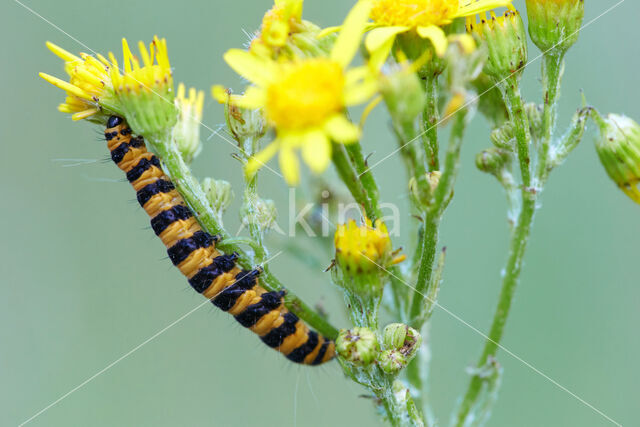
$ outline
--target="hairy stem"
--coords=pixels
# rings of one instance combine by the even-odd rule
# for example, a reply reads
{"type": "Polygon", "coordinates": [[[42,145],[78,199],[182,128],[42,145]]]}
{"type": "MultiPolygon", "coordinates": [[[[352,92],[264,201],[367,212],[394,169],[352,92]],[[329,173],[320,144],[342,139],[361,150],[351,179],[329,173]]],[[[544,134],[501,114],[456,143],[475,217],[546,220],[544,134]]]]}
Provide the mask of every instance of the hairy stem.
{"type": "MultiPolygon", "coordinates": [[[[177,147],[170,138],[161,136],[160,138],[152,138],[149,142],[163,162],[166,172],[200,223],[204,230],[211,234],[221,235],[222,240],[218,245],[223,251],[237,251],[240,255],[239,263],[246,268],[250,267],[251,257],[236,244],[225,244],[224,240],[230,236],[217,221],[217,217],[199,183],[193,176],[189,168],[185,163],[177,147]]],[[[305,303],[292,292],[288,290],[285,299],[285,303],[288,309],[305,321],[319,332],[332,339],[337,336],[337,329],[305,303]]],[[[265,274],[262,281],[265,288],[269,291],[283,290],[282,284],[272,274],[265,274]]]]}
{"type": "Polygon", "coordinates": [[[332,157],[334,164],[341,179],[347,187],[355,201],[363,207],[368,218],[381,218],[382,216],[378,204],[374,202],[363,182],[359,177],[357,172],[352,165],[349,159],[346,148],[343,144],[334,143],[332,157]]]}
{"type": "Polygon", "coordinates": [[[542,79],[544,95],[543,128],[542,142],[539,148],[537,171],[537,176],[540,181],[544,182],[547,176],[548,172],[547,162],[549,161],[549,152],[557,117],[557,103],[560,91],[560,86],[563,64],[563,53],[548,53],[544,55],[542,70],[542,79]]]}
{"type": "MultiPolygon", "coordinates": [[[[376,211],[379,203],[379,190],[372,173],[368,167],[362,153],[361,145],[358,141],[350,144],[344,145],[349,158],[355,170],[362,182],[367,198],[372,206],[372,207],[377,208],[371,210],[376,211]]],[[[381,216],[376,217],[369,217],[373,221],[381,216]]]]}
{"type": "Polygon", "coordinates": [[[437,76],[432,73],[426,73],[423,77],[425,86],[426,102],[423,112],[423,127],[422,138],[425,152],[427,155],[429,171],[437,171],[440,169],[439,160],[439,151],[437,123],[438,119],[437,114],[438,90],[437,76]]]}
{"type": "Polygon", "coordinates": [[[460,152],[466,125],[467,111],[463,109],[457,113],[452,129],[445,159],[445,167],[433,196],[432,204],[425,212],[425,225],[419,270],[408,317],[416,329],[421,329],[424,319],[421,315],[425,307],[425,296],[429,294],[429,287],[432,283],[432,276],[437,247],[439,226],[442,216],[451,196],[459,168],[460,152]]]}
{"type": "Polygon", "coordinates": [[[518,158],[521,172],[522,183],[525,189],[531,187],[530,155],[529,144],[531,140],[528,121],[521,96],[519,86],[517,75],[512,75],[499,85],[509,112],[510,119],[514,126],[518,158]]]}
{"type": "MultiPolygon", "coordinates": [[[[521,210],[516,227],[511,238],[508,257],[497,307],[493,319],[489,334],[480,358],[476,366],[479,371],[483,370],[495,356],[500,345],[519,279],[526,247],[530,233],[535,210],[535,196],[530,192],[528,197],[524,197],[521,210]]],[[[456,417],[456,426],[462,426],[468,425],[466,421],[479,396],[485,378],[478,374],[474,374],[471,379],[468,388],[456,417]]]]}
{"type": "Polygon", "coordinates": [[[517,222],[510,239],[508,260],[505,267],[500,294],[489,333],[476,368],[455,418],[455,425],[460,426],[469,425],[476,415],[474,409],[477,405],[484,384],[492,378],[482,375],[495,361],[495,356],[500,346],[518,282],[536,208],[536,191],[530,188],[531,181],[529,151],[530,136],[527,119],[520,94],[516,77],[512,76],[500,87],[509,111],[510,119],[514,125],[520,169],[522,178],[521,199],[517,222]]]}

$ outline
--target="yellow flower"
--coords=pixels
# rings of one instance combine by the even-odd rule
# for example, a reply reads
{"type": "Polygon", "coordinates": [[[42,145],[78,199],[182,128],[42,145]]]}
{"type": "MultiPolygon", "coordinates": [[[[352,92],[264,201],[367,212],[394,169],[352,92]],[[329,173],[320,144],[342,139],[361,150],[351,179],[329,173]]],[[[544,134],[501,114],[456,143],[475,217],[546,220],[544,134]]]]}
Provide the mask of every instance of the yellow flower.
{"type": "Polygon", "coordinates": [[[97,55],[97,58],[81,52],[79,57],[50,42],[45,43],[52,52],[65,61],[65,70],[69,76],[69,83],[45,73],[38,74],[48,82],[65,91],[67,95],[65,102],[59,105],[59,111],[72,114],[72,120],[78,120],[89,118],[100,112],[104,108],[113,113],[119,113],[120,109],[116,101],[110,75],[111,64],[101,55],[97,55]]]}
{"type": "Polygon", "coordinates": [[[177,110],[174,105],[174,92],[171,68],[165,39],[160,39],[156,36],[147,49],[144,43],[140,41],[138,45],[142,62],[130,50],[126,39],[122,40],[123,53],[124,73],[119,70],[117,61],[112,52],[108,54],[113,66],[110,73],[115,93],[123,107],[127,121],[135,133],[145,136],[162,132],[174,125],[177,118],[177,110]]]}
{"type": "Polygon", "coordinates": [[[348,143],[358,140],[361,130],[344,116],[346,107],[364,102],[374,94],[378,85],[366,66],[347,69],[358,49],[366,20],[370,11],[371,1],[361,0],[356,4],[347,17],[342,30],[329,55],[313,58],[298,58],[288,62],[276,61],[238,49],[229,50],[223,58],[237,72],[255,85],[248,88],[243,96],[230,97],[219,87],[214,87],[214,95],[221,102],[231,102],[238,107],[250,109],[263,109],[268,123],[276,130],[276,139],[262,151],[249,160],[246,169],[248,175],[253,175],[259,168],[279,151],[280,166],[287,183],[294,185],[299,181],[299,162],[295,150],[300,149],[304,160],[314,172],[319,173],[325,170],[331,159],[331,142],[348,143]]]}
{"type": "Polygon", "coordinates": [[[291,34],[298,31],[301,23],[303,6],[303,0],[275,0],[274,5],[270,10],[266,12],[263,18],[259,34],[252,42],[250,50],[253,51],[265,47],[270,49],[283,47],[291,34]]]}
{"type": "MultiPolygon", "coordinates": [[[[498,7],[509,6],[513,0],[375,0],[370,16],[373,22],[370,26],[371,30],[366,37],[365,44],[368,50],[372,55],[372,62],[380,66],[389,54],[397,35],[410,32],[421,38],[430,40],[438,56],[442,56],[448,45],[448,39],[442,27],[451,23],[455,18],[470,16],[498,7]]],[[[468,40],[463,40],[468,45],[468,40]]]]}
{"type": "Polygon", "coordinates": [[[391,241],[385,224],[377,219],[374,226],[369,218],[365,218],[365,224],[358,226],[355,220],[350,220],[345,224],[339,225],[334,236],[334,240],[336,251],[336,261],[345,269],[354,273],[375,271],[403,261],[406,256],[393,257],[391,241]]]}

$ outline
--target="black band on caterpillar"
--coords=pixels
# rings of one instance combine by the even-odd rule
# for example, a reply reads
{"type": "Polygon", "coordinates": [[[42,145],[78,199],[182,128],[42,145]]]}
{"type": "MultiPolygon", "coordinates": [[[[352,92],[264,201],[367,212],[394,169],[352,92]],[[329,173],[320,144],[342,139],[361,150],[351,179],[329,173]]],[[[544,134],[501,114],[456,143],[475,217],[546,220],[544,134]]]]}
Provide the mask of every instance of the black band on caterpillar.
{"type": "Polygon", "coordinates": [[[258,278],[262,271],[259,267],[251,270],[240,270],[236,264],[238,253],[222,254],[215,247],[220,237],[210,235],[202,229],[168,177],[163,172],[158,158],[147,151],[143,139],[139,137],[132,137],[131,130],[122,118],[112,115],[108,120],[105,135],[113,161],[126,173],[127,179],[136,190],[138,202],[151,217],[151,227],[166,245],[169,258],[188,279],[191,286],[219,308],[230,313],[240,324],[256,333],[265,344],[281,352],[291,361],[311,365],[317,365],[332,359],[335,354],[335,343],[311,329],[284,306],[285,290],[268,292],[259,285],[258,278]]]}

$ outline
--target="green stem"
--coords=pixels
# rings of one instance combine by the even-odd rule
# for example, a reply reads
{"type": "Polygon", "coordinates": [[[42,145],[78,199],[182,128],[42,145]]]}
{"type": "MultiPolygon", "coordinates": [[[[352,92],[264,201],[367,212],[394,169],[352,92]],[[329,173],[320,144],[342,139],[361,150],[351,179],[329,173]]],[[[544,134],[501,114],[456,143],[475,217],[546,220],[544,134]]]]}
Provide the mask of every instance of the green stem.
{"type": "MultiPolygon", "coordinates": [[[[535,210],[536,199],[533,193],[527,193],[528,197],[523,193],[524,198],[517,225],[511,239],[508,258],[503,279],[497,307],[494,315],[492,324],[482,353],[477,365],[478,371],[482,370],[496,354],[503,336],[506,323],[512,304],[522,267],[526,247],[530,233],[535,210]]],[[[465,426],[467,417],[474,406],[480,393],[485,379],[476,373],[471,379],[468,388],[458,412],[456,419],[456,426],[465,426]]]]}
{"type": "Polygon", "coordinates": [[[521,96],[519,86],[517,75],[512,75],[499,85],[509,112],[510,119],[514,126],[514,132],[517,144],[517,151],[523,185],[526,190],[531,186],[531,179],[530,164],[531,162],[529,150],[530,134],[528,121],[521,96]]]}
{"type": "Polygon", "coordinates": [[[438,92],[438,85],[437,76],[429,71],[422,76],[425,85],[426,103],[423,112],[423,129],[422,136],[424,151],[427,155],[429,171],[437,171],[440,169],[439,160],[439,151],[437,122],[438,122],[437,112],[438,92]]]}
{"type": "Polygon", "coordinates": [[[429,283],[430,283],[436,254],[441,216],[437,214],[427,213],[425,218],[424,231],[419,269],[408,318],[411,320],[411,326],[419,330],[422,325],[420,320],[425,301],[425,295],[427,295],[429,283]]]}
{"type": "Polygon", "coordinates": [[[382,215],[377,204],[374,205],[373,201],[359,176],[349,160],[345,146],[343,144],[333,143],[333,150],[332,159],[340,177],[347,187],[355,201],[363,207],[368,218],[381,218],[382,215]]]}
{"type": "MultiPolygon", "coordinates": [[[[349,158],[356,172],[360,178],[368,199],[373,207],[377,208],[379,204],[379,190],[372,173],[368,167],[362,153],[360,142],[355,142],[350,144],[344,145],[349,158]]],[[[373,222],[382,215],[378,213],[379,216],[370,218],[373,222]]]]}
{"type": "Polygon", "coordinates": [[[460,152],[466,125],[467,110],[463,109],[456,114],[445,158],[445,167],[433,196],[432,204],[425,211],[425,224],[418,278],[413,295],[408,317],[411,321],[414,328],[420,329],[422,325],[422,312],[425,306],[425,296],[429,294],[429,287],[432,283],[433,266],[437,250],[438,230],[442,216],[452,194],[455,181],[459,168],[460,152]]]}
{"type": "MultiPolygon", "coordinates": [[[[211,234],[221,235],[222,240],[218,246],[225,251],[237,251],[240,255],[239,264],[246,268],[250,268],[251,257],[236,244],[225,244],[224,239],[231,237],[221,226],[217,220],[217,217],[199,183],[193,176],[189,168],[185,163],[176,145],[171,140],[169,135],[156,138],[149,138],[149,142],[163,162],[166,172],[187,204],[193,212],[204,230],[211,234]]],[[[285,301],[286,307],[322,334],[332,339],[336,337],[338,332],[330,323],[302,301],[292,291],[287,291],[285,301]]],[[[281,290],[283,287],[279,280],[269,273],[264,275],[262,282],[265,288],[269,291],[281,290]]]]}
{"type": "Polygon", "coordinates": [[[540,181],[545,181],[548,173],[549,150],[555,127],[557,116],[557,103],[560,91],[560,86],[563,64],[564,53],[551,52],[544,55],[542,69],[542,79],[544,95],[544,101],[543,120],[542,124],[543,128],[542,142],[539,148],[537,171],[537,176],[540,181]]]}

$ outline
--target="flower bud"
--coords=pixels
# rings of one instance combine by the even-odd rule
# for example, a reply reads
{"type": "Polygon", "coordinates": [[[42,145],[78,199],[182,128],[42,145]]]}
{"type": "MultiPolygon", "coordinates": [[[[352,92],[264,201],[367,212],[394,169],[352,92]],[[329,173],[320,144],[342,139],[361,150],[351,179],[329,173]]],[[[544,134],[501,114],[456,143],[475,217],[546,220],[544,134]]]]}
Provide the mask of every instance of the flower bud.
{"type": "Polygon", "coordinates": [[[232,95],[229,90],[219,85],[212,86],[212,96],[219,102],[225,104],[225,116],[227,127],[237,141],[242,142],[248,139],[256,140],[263,136],[267,130],[264,116],[262,111],[257,109],[255,110],[241,108],[234,104],[234,98],[238,95],[232,95]]]}
{"type": "Polygon", "coordinates": [[[413,68],[409,66],[403,66],[401,68],[381,77],[380,90],[384,98],[385,102],[394,121],[404,123],[412,123],[418,114],[422,113],[426,99],[422,83],[413,68]]]}
{"type": "Polygon", "coordinates": [[[530,133],[533,139],[536,140],[542,138],[544,133],[543,126],[543,107],[535,103],[526,103],[525,106],[525,111],[527,115],[530,129],[530,133]]]}
{"type": "Polygon", "coordinates": [[[614,114],[610,114],[606,118],[602,118],[594,111],[592,116],[600,128],[600,134],[596,141],[595,147],[601,162],[609,176],[628,197],[640,204],[640,190],[637,185],[640,181],[640,125],[628,117],[614,114]]]}
{"type": "Polygon", "coordinates": [[[229,182],[222,180],[216,180],[208,177],[203,180],[202,185],[203,189],[212,208],[216,213],[219,222],[222,224],[222,215],[230,205],[234,197],[234,195],[231,184],[229,182]]]}
{"type": "Polygon", "coordinates": [[[429,206],[432,202],[432,197],[438,186],[442,173],[439,171],[435,171],[431,172],[427,172],[424,176],[426,183],[429,187],[429,194],[424,194],[420,191],[419,184],[418,180],[413,176],[409,181],[409,190],[414,202],[419,206],[429,206]]]}
{"type": "Polygon", "coordinates": [[[204,100],[204,91],[197,91],[193,88],[189,89],[188,97],[185,96],[185,86],[181,83],[178,87],[178,91],[175,100],[175,104],[179,111],[178,120],[173,129],[173,138],[186,163],[190,163],[193,159],[201,151],[200,132],[200,125],[202,117],[202,112],[204,100]]]}
{"type": "Polygon", "coordinates": [[[508,121],[503,124],[499,127],[493,130],[490,134],[490,138],[494,145],[498,148],[510,151],[513,151],[515,144],[515,138],[513,126],[512,122],[508,121]]]}
{"type": "Polygon", "coordinates": [[[399,351],[397,350],[384,350],[378,357],[378,365],[385,373],[390,374],[396,374],[405,367],[406,367],[409,362],[408,358],[399,351]]]}
{"type": "Polygon", "coordinates": [[[478,110],[490,123],[494,128],[502,125],[509,120],[509,116],[508,111],[498,87],[494,84],[489,76],[482,72],[472,83],[473,88],[478,95],[478,110]]]}
{"type": "Polygon", "coordinates": [[[526,0],[527,12],[529,24],[529,33],[534,44],[545,53],[555,50],[560,53],[564,53],[577,41],[584,14],[584,0],[526,0]]]}
{"type": "Polygon", "coordinates": [[[514,9],[507,10],[503,16],[497,17],[492,11],[489,18],[481,16],[480,22],[474,23],[468,17],[466,30],[485,43],[488,49],[488,59],[483,71],[496,80],[502,80],[513,74],[521,75],[527,60],[527,40],[523,22],[518,12],[514,9]]]}
{"type": "Polygon", "coordinates": [[[407,358],[409,362],[416,354],[422,342],[421,334],[415,329],[400,323],[393,323],[386,326],[383,332],[383,344],[386,350],[395,350],[399,352],[407,358]]]}
{"type": "Polygon", "coordinates": [[[266,230],[276,228],[277,209],[273,200],[266,200],[254,195],[247,195],[246,201],[241,210],[242,223],[244,226],[248,226],[252,224],[258,225],[262,230],[266,230]]]}
{"type": "Polygon", "coordinates": [[[476,165],[479,170],[499,177],[504,168],[511,162],[511,156],[509,152],[505,150],[495,147],[494,147],[481,151],[476,157],[476,165]]]}
{"type": "Polygon", "coordinates": [[[362,327],[356,327],[350,330],[341,329],[336,342],[336,352],[346,361],[359,366],[366,366],[372,363],[379,351],[379,346],[376,335],[370,329],[362,327]]]}

